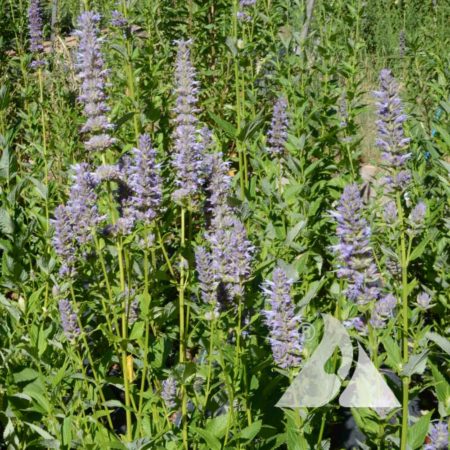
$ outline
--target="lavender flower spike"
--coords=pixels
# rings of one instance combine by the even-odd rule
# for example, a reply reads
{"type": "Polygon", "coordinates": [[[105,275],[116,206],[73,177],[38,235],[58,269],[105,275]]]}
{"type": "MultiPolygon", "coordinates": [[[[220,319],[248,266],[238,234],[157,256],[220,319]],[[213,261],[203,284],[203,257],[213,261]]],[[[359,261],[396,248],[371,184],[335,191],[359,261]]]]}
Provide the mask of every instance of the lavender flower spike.
{"type": "Polygon", "coordinates": [[[276,268],[273,273],[272,281],[266,280],[263,285],[263,290],[271,309],[264,310],[265,322],[270,331],[270,339],[274,361],[281,368],[286,369],[298,367],[301,361],[301,353],[303,347],[299,330],[301,320],[300,316],[295,313],[295,307],[290,294],[291,289],[293,282],[289,280],[285,272],[280,268],[276,268]]]}
{"type": "Polygon", "coordinates": [[[177,42],[178,47],[176,60],[175,81],[176,105],[174,109],[175,117],[175,127],[173,140],[174,150],[172,163],[176,176],[175,183],[177,188],[173,194],[174,201],[189,206],[195,206],[195,198],[203,182],[203,157],[205,145],[208,141],[208,137],[201,134],[197,128],[198,122],[196,115],[198,111],[197,105],[198,99],[198,83],[195,79],[195,70],[191,62],[190,51],[191,41],[181,40],[177,42]]]}
{"type": "Polygon", "coordinates": [[[81,131],[90,135],[90,138],[85,141],[85,148],[89,151],[103,151],[114,145],[115,139],[111,137],[109,133],[114,127],[109,121],[106,114],[109,110],[106,103],[107,97],[105,91],[106,85],[107,71],[104,67],[104,62],[101,50],[101,40],[99,37],[99,31],[98,24],[100,20],[100,16],[94,12],[86,11],[81,14],[78,19],[78,29],[75,33],[79,38],[79,42],[76,67],[78,71],[78,76],[81,82],[81,89],[79,100],[84,106],[84,114],[87,120],[81,131]]]}
{"type": "Polygon", "coordinates": [[[76,256],[76,242],[70,216],[68,210],[64,205],[60,205],[55,210],[55,217],[51,222],[55,229],[52,242],[56,252],[61,261],[61,266],[58,274],[62,277],[71,277],[75,275],[75,267],[77,259],[76,256]]]}
{"type": "Polygon", "coordinates": [[[162,182],[160,174],[160,166],[156,161],[156,151],[153,149],[150,138],[147,134],[142,134],[139,140],[139,148],[133,149],[133,157],[127,170],[127,184],[132,193],[127,202],[127,206],[130,210],[130,214],[137,220],[142,220],[147,226],[156,218],[162,201],[162,182]]]}
{"type": "Polygon", "coordinates": [[[287,114],[287,102],[284,97],[280,97],[274,105],[273,114],[269,136],[267,140],[268,144],[267,149],[272,156],[282,156],[285,152],[285,147],[287,139],[287,131],[289,124],[287,114]]]}
{"type": "Polygon", "coordinates": [[[224,284],[227,294],[231,299],[243,295],[244,291],[243,285],[250,275],[251,271],[251,264],[254,247],[248,239],[245,227],[230,208],[226,206],[219,206],[214,211],[214,216],[211,225],[211,231],[205,235],[211,247],[211,268],[216,275],[218,280],[224,284]]]}
{"type": "Polygon", "coordinates": [[[175,409],[177,405],[177,383],[175,379],[171,376],[162,382],[162,388],[161,397],[164,401],[165,404],[168,410],[171,411],[175,409]]]}
{"type": "Polygon", "coordinates": [[[96,185],[94,176],[89,170],[89,165],[85,163],[81,163],[73,166],[75,172],[74,179],[75,181],[72,186],[70,192],[70,196],[66,206],[67,210],[76,240],[81,245],[88,243],[92,238],[92,232],[102,220],[97,207],[97,196],[95,190],[96,185]]]}
{"type": "Polygon", "coordinates": [[[198,246],[195,252],[196,266],[200,283],[200,288],[202,300],[206,303],[214,305],[217,301],[217,292],[218,284],[217,275],[212,268],[211,254],[203,248],[205,247],[198,246]]]}
{"type": "Polygon", "coordinates": [[[340,199],[337,209],[331,212],[337,223],[336,233],[339,239],[338,244],[332,247],[337,255],[339,263],[337,274],[338,278],[345,278],[348,282],[346,294],[349,299],[359,304],[366,304],[379,298],[380,292],[378,285],[380,277],[375,264],[370,246],[371,229],[362,215],[363,209],[363,202],[357,184],[350,184],[345,187],[344,192],[340,199]]]}
{"type": "Polygon", "coordinates": [[[69,341],[73,341],[80,333],[80,329],[78,326],[78,320],[77,315],[74,311],[72,305],[70,301],[66,299],[61,299],[58,304],[60,315],[61,322],[64,333],[66,337],[69,341]]]}
{"type": "Polygon", "coordinates": [[[406,173],[398,179],[399,172],[405,168],[406,161],[410,158],[410,154],[405,151],[411,139],[405,137],[403,125],[407,118],[403,112],[403,108],[401,100],[399,96],[399,88],[389,69],[383,69],[380,73],[380,90],[375,92],[374,95],[378,100],[376,104],[379,119],[377,120],[378,138],[376,143],[382,152],[381,156],[390,174],[386,181],[389,187],[396,189],[403,189],[405,182],[408,182],[406,173]]]}
{"type": "Polygon", "coordinates": [[[44,49],[43,45],[42,22],[40,3],[40,0],[30,0],[30,6],[28,10],[28,19],[30,43],[30,51],[33,53],[41,53],[44,49]]]}
{"type": "Polygon", "coordinates": [[[228,173],[230,167],[228,162],[223,160],[223,156],[221,152],[206,155],[204,160],[205,172],[207,173],[205,190],[208,192],[207,205],[207,209],[211,211],[217,207],[226,204],[230,192],[231,178],[228,173]]]}

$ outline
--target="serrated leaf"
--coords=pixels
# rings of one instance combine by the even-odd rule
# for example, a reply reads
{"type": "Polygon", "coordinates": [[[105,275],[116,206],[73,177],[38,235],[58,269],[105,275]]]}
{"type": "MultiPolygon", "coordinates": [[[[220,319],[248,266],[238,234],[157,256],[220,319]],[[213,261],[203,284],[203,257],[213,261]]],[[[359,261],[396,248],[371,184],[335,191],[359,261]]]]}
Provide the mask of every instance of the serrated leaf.
{"type": "Polygon", "coordinates": [[[219,440],[209,431],[195,427],[191,427],[192,430],[203,438],[209,447],[213,450],[220,450],[221,448],[221,444],[219,440]]]}
{"type": "Polygon", "coordinates": [[[14,233],[14,224],[8,211],[2,208],[1,210],[0,208],[0,231],[5,234],[9,234],[10,235],[14,233]]]}
{"type": "Polygon", "coordinates": [[[215,114],[211,112],[208,112],[209,115],[214,122],[230,137],[234,139],[237,137],[237,131],[236,127],[232,124],[224,119],[221,118],[215,114]]]}
{"type": "Polygon", "coordinates": [[[308,291],[298,304],[298,308],[302,308],[309,304],[311,300],[315,297],[319,290],[321,289],[325,282],[324,278],[320,279],[322,280],[312,282],[309,287],[308,291]]]}
{"type": "Polygon", "coordinates": [[[27,422],[24,422],[24,424],[28,425],[28,427],[35,431],[37,433],[42,437],[47,440],[55,440],[55,438],[49,433],[40,427],[31,423],[27,422]]]}
{"type": "Polygon", "coordinates": [[[423,350],[420,354],[416,355],[411,355],[407,364],[402,369],[401,375],[410,377],[412,375],[416,373],[421,374],[423,373],[426,367],[427,356],[430,350],[423,350]]]}
{"type": "Polygon", "coordinates": [[[425,336],[430,340],[431,340],[437,344],[443,350],[448,354],[450,354],[450,341],[437,333],[433,332],[427,332],[425,336]]]}
{"type": "Polygon", "coordinates": [[[389,336],[383,337],[382,343],[385,348],[387,356],[387,362],[391,368],[397,371],[401,365],[402,361],[400,348],[396,342],[389,336]]]}
{"type": "Polygon", "coordinates": [[[418,421],[408,428],[408,436],[407,441],[411,449],[414,450],[422,447],[424,443],[425,438],[427,434],[432,413],[433,412],[429,412],[429,413],[421,417],[418,421]]]}
{"type": "Polygon", "coordinates": [[[262,426],[262,421],[258,420],[242,430],[240,434],[240,437],[249,441],[253,440],[256,437],[260,430],[262,426]]]}
{"type": "Polygon", "coordinates": [[[209,419],[206,425],[206,430],[211,433],[216,437],[220,439],[220,438],[224,437],[227,428],[227,424],[229,419],[228,414],[222,414],[210,420],[209,419]]]}
{"type": "Polygon", "coordinates": [[[39,373],[33,369],[29,368],[26,368],[21,371],[13,374],[14,381],[17,383],[21,383],[22,382],[35,380],[39,375],[39,373]]]}
{"type": "Polygon", "coordinates": [[[138,321],[133,324],[133,327],[129,337],[130,340],[138,339],[144,336],[145,324],[143,321],[138,321]]]}

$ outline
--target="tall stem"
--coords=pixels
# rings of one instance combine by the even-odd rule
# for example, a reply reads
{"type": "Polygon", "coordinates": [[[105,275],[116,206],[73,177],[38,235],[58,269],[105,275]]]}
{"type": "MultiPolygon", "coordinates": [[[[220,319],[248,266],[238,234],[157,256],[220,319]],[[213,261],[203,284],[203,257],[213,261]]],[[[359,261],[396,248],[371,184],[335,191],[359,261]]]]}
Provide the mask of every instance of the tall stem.
{"type": "Polygon", "coordinates": [[[43,150],[44,170],[44,183],[47,191],[46,193],[45,206],[46,222],[45,226],[46,228],[46,232],[48,232],[49,226],[49,218],[48,195],[48,177],[47,144],[47,140],[46,121],[44,105],[44,91],[42,69],[39,67],[38,72],[39,87],[40,95],[41,117],[42,146],[43,150]]]}
{"type": "MultiPolygon", "coordinates": [[[[400,232],[401,265],[402,281],[402,312],[401,316],[402,320],[402,355],[403,367],[407,364],[409,358],[408,349],[408,293],[408,262],[406,241],[404,225],[404,215],[402,206],[400,192],[397,195],[397,207],[401,229],[400,232]]],[[[402,399],[402,418],[401,441],[401,450],[407,450],[408,418],[409,385],[410,381],[409,376],[402,376],[402,383],[403,392],[402,399]]]]}
{"type": "MultiPolygon", "coordinates": [[[[132,441],[132,426],[131,428],[132,421],[131,415],[130,384],[128,369],[127,342],[128,340],[128,316],[127,312],[128,308],[128,295],[123,295],[124,301],[122,309],[122,348],[121,352],[122,356],[122,368],[124,384],[125,401],[126,411],[126,437],[128,441],[132,441]]],[[[120,237],[117,243],[117,248],[121,293],[125,294],[126,287],[125,278],[125,273],[123,261],[123,248],[121,239],[120,237]]]]}
{"type": "MultiPolygon", "coordinates": [[[[239,62],[239,54],[234,54],[233,58],[235,85],[236,109],[236,126],[237,130],[236,143],[236,148],[238,153],[240,182],[241,195],[244,199],[245,193],[246,181],[247,177],[246,168],[247,165],[245,151],[238,137],[240,135],[241,127],[241,116],[242,112],[241,95],[240,83],[239,62]]],[[[238,7],[238,1],[234,0],[233,3],[232,29],[234,42],[237,48],[238,34],[238,23],[237,19],[238,7]]]]}
{"type": "MultiPolygon", "coordinates": [[[[86,333],[82,324],[75,297],[73,287],[71,284],[70,289],[72,300],[72,304],[77,317],[77,323],[80,330],[80,334],[83,342],[91,369],[100,398],[103,403],[105,403],[106,399],[104,395],[103,390],[100,383],[100,379],[95,368],[94,363],[86,337],[86,333]]],[[[113,425],[109,409],[107,409],[107,417],[108,423],[111,429],[113,429],[113,425]]],[[[80,358],[82,370],[83,370],[83,364],[81,358],[80,358]]]]}
{"type": "MultiPolygon", "coordinates": [[[[184,256],[186,235],[186,227],[185,220],[186,212],[184,206],[181,210],[181,235],[180,270],[179,293],[179,337],[180,341],[179,354],[179,362],[184,363],[186,359],[185,325],[185,260],[184,256]]],[[[187,421],[187,398],[185,386],[181,386],[182,406],[182,429],[183,447],[187,450],[188,448],[187,421]]]]}
{"type": "MultiPolygon", "coordinates": [[[[138,112],[136,105],[136,94],[135,81],[134,77],[133,70],[132,58],[133,50],[128,33],[124,38],[127,56],[126,61],[126,65],[127,81],[129,93],[130,98],[132,102],[133,111],[133,121],[135,137],[136,145],[139,145],[140,125],[139,123],[138,112]]],[[[122,14],[126,19],[128,14],[127,8],[127,4],[126,0],[122,0],[122,14]]]]}

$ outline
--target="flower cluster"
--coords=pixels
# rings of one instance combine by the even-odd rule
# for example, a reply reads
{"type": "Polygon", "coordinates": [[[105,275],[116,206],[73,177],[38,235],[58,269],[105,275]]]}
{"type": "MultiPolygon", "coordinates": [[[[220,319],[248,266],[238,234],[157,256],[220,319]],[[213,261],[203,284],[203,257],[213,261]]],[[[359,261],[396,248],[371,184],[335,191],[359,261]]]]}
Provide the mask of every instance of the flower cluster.
{"type": "Polygon", "coordinates": [[[344,192],[340,199],[337,209],[331,212],[337,223],[336,233],[339,239],[339,243],[332,248],[338,256],[339,266],[337,274],[339,278],[345,278],[348,282],[346,294],[349,299],[359,304],[365,304],[380,297],[379,280],[379,274],[373,258],[370,242],[371,231],[366,219],[362,216],[363,204],[357,184],[351,184],[345,187],[344,192]]]}
{"type": "Polygon", "coordinates": [[[150,138],[147,134],[142,134],[139,140],[139,148],[133,149],[133,156],[127,166],[125,176],[128,187],[131,193],[130,197],[126,200],[127,215],[129,215],[136,221],[141,221],[148,226],[157,216],[162,200],[162,180],[160,174],[160,166],[156,161],[156,152],[153,148],[150,138]]]}
{"type": "Polygon", "coordinates": [[[30,6],[28,10],[28,21],[30,44],[30,51],[39,59],[32,61],[32,67],[37,68],[44,64],[39,58],[44,49],[43,44],[42,21],[40,4],[40,0],[30,0],[30,6]]]}
{"type": "Polygon", "coordinates": [[[449,440],[448,431],[448,424],[445,422],[438,422],[434,424],[431,424],[430,429],[428,436],[429,441],[427,443],[423,448],[426,450],[443,450],[448,449],[448,438],[449,440]]]}
{"type": "Polygon", "coordinates": [[[204,164],[206,176],[205,183],[205,189],[207,193],[207,210],[211,211],[218,207],[226,204],[231,185],[231,178],[229,175],[229,170],[230,166],[229,162],[223,160],[223,156],[221,152],[214,152],[216,153],[207,154],[204,159],[204,164]]]}
{"type": "Polygon", "coordinates": [[[245,227],[231,208],[223,204],[214,209],[210,230],[205,235],[209,248],[209,252],[203,247],[198,247],[196,251],[196,261],[202,295],[202,299],[208,303],[214,304],[218,301],[222,303],[244,295],[244,285],[251,272],[251,264],[254,247],[248,239],[245,227]]]}
{"type": "Polygon", "coordinates": [[[85,163],[73,165],[74,175],[74,182],[70,190],[69,200],[66,205],[60,205],[55,212],[55,218],[52,222],[55,228],[55,232],[53,238],[53,244],[56,252],[62,261],[62,265],[60,271],[60,276],[71,276],[75,274],[76,253],[78,248],[90,242],[92,238],[92,232],[99,224],[103,219],[100,215],[97,206],[96,181],[94,176],[89,170],[89,166],[85,163]]]}
{"type": "Polygon", "coordinates": [[[382,159],[389,173],[384,180],[384,184],[388,190],[398,189],[403,190],[408,184],[411,178],[410,171],[404,167],[411,155],[405,151],[410,141],[404,134],[404,123],[408,117],[403,112],[403,108],[401,100],[399,96],[399,88],[389,69],[383,69],[380,74],[380,90],[373,93],[377,100],[376,104],[378,116],[377,124],[378,134],[377,145],[380,149],[382,159]]]}
{"type": "Polygon", "coordinates": [[[165,380],[163,380],[162,385],[161,397],[165,404],[167,409],[170,411],[174,410],[177,406],[178,400],[177,394],[178,386],[176,381],[174,377],[170,377],[165,380]]]}
{"type": "Polygon", "coordinates": [[[204,156],[205,148],[210,144],[210,135],[205,129],[199,130],[196,114],[198,110],[197,106],[198,98],[198,83],[195,79],[195,70],[191,62],[190,52],[191,40],[181,40],[176,42],[178,47],[176,60],[175,81],[176,105],[174,109],[175,117],[174,144],[174,152],[172,162],[176,176],[175,183],[177,188],[173,194],[173,199],[178,203],[191,207],[196,204],[196,197],[204,180],[204,156]]]}
{"type": "Polygon", "coordinates": [[[109,135],[114,126],[110,123],[106,113],[110,110],[106,103],[107,97],[105,91],[107,74],[101,50],[101,40],[99,36],[99,31],[98,24],[100,20],[100,16],[94,12],[86,11],[81,14],[78,19],[78,29],[75,33],[79,38],[79,42],[77,58],[77,64],[78,76],[81,82],[81,92],[78,100],[84,105],[84,114],[86,118],[86,122],[82,128],[82,133],[87,133],[91,136],[85,143],[86,150],[91,151],[102,151],[107,149],[113,145],[116,140],[109,135]]]}
{"type": "Polygon", "coordinates": [[[393,312],[397,304],[397,299],[391,294],[387,294],[387,295],[379,299],[375,304],[370,320],[370,324],[375,328],[382,328],[385,326],[386,320],[393,316],[393,312]]]}
{"type": "Polygon", "coordinates": [[[282,156],[285,152],[285,147],[287,139],[287,131],[289,124],[287,113],[287,102],[284,97],[280,97],[274,105],[271,127],[269,131],[269,136],[267,140],[268,145],[266,150],[273,156],[282,156]]]}
{"type": "Polygon", "coordinates": [[[263,285],[263,290],[270,308],[263,311],[265,318],[265,322],[270,331],[270,336],[269,340],[272,348],[272,352],[275,363],[281,368],[286,369],[298,367],[301,361],[301,354],[303,347],[299,329],[301,322],[301,317],[295,313],[295,306],[291,297],[292,280],[288,279],[287,274],[280,268],[276,268],[273,272],[272,281],[266,280],[263,285]]]}
{"type": "Polygon", "coordinates": [[[336,233],[339,239],[339,243],[332,247],[338,257],[339,265],[337,273],[337,277],[346,279],[348,284],[345,294],[350,300],[362,305],[374,302],[370,323],[373,327],[378,328],[385,326],[386,320],[390,318],[397,303],[396,299],[392,294],[382,295],[380,287],[380,275],[374,260],[370,244],[371,229],[363,215],[363,203],[357,184],[350,184],[345,188],[336,211],[331,212],[337,223],[336,233]]]}
{"type": "Polygon", "coordinates": [[[64,333],[66,337],[69,341],[73,341],[80,333],[80,329],[78,326],[78,319],[77,315],[73,309],[72,305],[70,301],[66,299],[61,299],[58,303],[59,310],[61,322],[64,333]]]}
{"type": "Polygon", "coordinates": [[[252,7],[256,4],[256,0],[240,0],[239,3],[239,9],[237,13],[237,17],[239,21],[246,22],[250,22],[252,18],[251,16],[246,10],[252,7]]]}

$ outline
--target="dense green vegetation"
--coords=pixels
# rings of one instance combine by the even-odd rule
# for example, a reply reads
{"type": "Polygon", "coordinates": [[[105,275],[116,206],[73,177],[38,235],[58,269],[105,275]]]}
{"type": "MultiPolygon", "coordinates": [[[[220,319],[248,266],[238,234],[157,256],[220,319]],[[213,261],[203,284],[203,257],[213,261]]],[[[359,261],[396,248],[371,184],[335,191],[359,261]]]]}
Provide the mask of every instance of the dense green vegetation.
{"type": "MultiPolygon", "coordinates": [[[[445,436],[450,409],[448,315],[450,284],[450,63],[450,2],[441,0],[197,0],[0,0],[0,448],[161,449],[446,449],[445,436]],[[275,404],[311,358],[324,336],[324,313],[344,324],[354,345],[361,344],[401,405],[392,409],[341,407],[337,397],[322,407],[278,408],[275,404]]],[[[328,373],[336,373],[344,358],[338,348],[324,365],[328,373]]]]}

